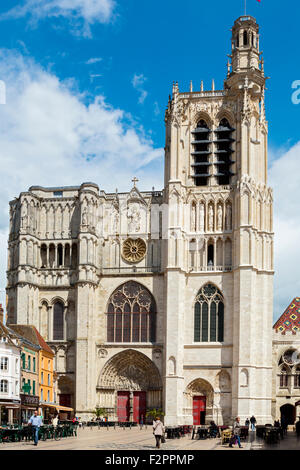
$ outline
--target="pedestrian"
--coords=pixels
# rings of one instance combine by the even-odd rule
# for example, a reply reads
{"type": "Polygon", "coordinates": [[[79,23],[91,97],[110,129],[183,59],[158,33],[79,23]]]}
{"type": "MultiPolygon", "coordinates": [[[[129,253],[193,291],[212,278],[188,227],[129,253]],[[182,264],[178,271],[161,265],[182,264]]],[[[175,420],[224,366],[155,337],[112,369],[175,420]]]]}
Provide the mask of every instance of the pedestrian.
{"type": "Polygon", "coordinates": [[[211,420],[209,430],[209,437],[214,438],[216,438],[218,434],[219,430],[218,431],[218,427],[213,420],[212,422],[211,420]]]}
{"type": "Polygon", "coordinates": [[[299,420],[297,421],[295,426],[296,430],[297,438],[298,440],[300,437],[300,417],[299,415],[299,420]]]}
{"type": "Polygon", "coordinates": [[[160,417],[157,416],[153,425],[153,433],[155,437],[156,441],[156,448],[160,448],[161,440],[163,435],[165,431],[165,429],[162,422],[160,421],[160,417]]]}
{"type": "Polygon", "coordinates": [[[251,431],[255,431],[256,419],[253,414],[252,417],[250,419],[251,427],[251,431]]]}
{"type": "Polygon", "coordinates": [[[28,423],[29,424],[32,426],[34,437],[34,445],[37,446],[38,444],[38,439],[39,429],[42,424],[42,420],[41,416],[38,416],[38,412],[39,411],[35,410],[28,423]]]}
{"type": "Polygon", "coordinates": [[[53,418],[52,423],[53,427],[54,425],[54,428],[56,428],[58,424],[58,415],[57,415],[53,418]]]}
{"type": "Polygon", "coordinates": [[[240,449],[241,448],[242,448],[240,440],[241,428],[240,422],[240,418],[238,417],[237,417],[233,426],[233,434],[229,444],[229,448],[230,446],[232,449],[234,442],[238,443],[240,449]]]}
{"type": "Polygon", "coordinates": [[[245,422],[245,427],[246,425],[249,429],[250,421],[248,417],[245,422]]]}

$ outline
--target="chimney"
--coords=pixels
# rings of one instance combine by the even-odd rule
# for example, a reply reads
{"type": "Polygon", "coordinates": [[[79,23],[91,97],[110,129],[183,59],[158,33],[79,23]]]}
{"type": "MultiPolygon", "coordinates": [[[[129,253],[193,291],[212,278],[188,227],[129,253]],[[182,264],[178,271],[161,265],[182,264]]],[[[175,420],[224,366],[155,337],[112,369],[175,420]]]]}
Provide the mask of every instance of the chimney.
{"type": "Polygon", "coordinates": [[[0,322],[3,323],[4,323],[4,310],[2,306],[2,304],[0,304],[0,322]]]}

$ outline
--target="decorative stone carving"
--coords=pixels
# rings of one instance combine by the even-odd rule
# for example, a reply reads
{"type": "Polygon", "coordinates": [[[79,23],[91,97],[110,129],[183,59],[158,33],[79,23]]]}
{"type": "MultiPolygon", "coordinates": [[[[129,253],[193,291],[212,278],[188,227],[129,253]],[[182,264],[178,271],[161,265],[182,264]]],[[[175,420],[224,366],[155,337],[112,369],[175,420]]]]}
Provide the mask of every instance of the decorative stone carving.
{"type": "Polygon", "coordinates": [[[214,399],[214,391],[212,387],[206,380],[202,379],[196,379],[188,385],[186,392],[188,395],[192,396],[196,395],[205,396],[206,398],[206,403],[207,407],[211,407],[213,405],[214,399]]]}
{"type": "Polygon", "coordinates": [[[100,376],[98,388],[106,389],[125,390],[133,391],[137,390],[160,390],[162,386],[160,375],[156,366],[148,357],[141,353],[133,350],[127,350],[129,351],[124,351],[112,357],[105,365],[100,376]]]}
{"type": "Polygon", "coordinates": [[[214,210],[212,205],[209,206],[208,219],[208,230],[209,232],[213,232],[214,228],[214,210]]]}
{"type": "Polygon", "coordinates": [[[161,350],[159,349],[155,349],[153,353],[155,358],[156,359],[160,359],[162,354],[161,350]]]}
{"type": "Polygon", "coordinates": [[[203,234],[205,227],[205,207],[203,203],[201,203],[199,209],[199,229],[203,234]]]}
{"type": "Polygon", "coordinates": [[[225,227],[227,231],[231,230],[232,228],[232,209],[231,204],[227,204],[226,208],[226,212],[225,227]]]}
{"type": "Polygon", "coordinates": [[[141,214],[139,208],[139,204],[132,204],[128,210],[127,216],[128,220],[128,229],[129,233],[139,232],[140,230],[141,214]]]}
{"type": "Polygon", "coordinates": [[[84,208],[82,215],[82,225],[87,225],[88,223],[88,213],[86,208],[84,208]]]}
{"type": "Polygon", "coordinates": [[[98,356],[99,358],[103,358],[107,357],[108,353],[108,351],[106,349],[102,348],[98,350],[98,356]]]}
{"type": "Polygon", "coordinates": [[[135,240],[130,238],[128,238],[123,244],[122,253],[122,257],[128,262],[132,263],[136,263],[142,261],[145,256],[146,252],[146,244],[143,240],[139,238],[135,240]]]}
{"type": "Polygon", "coordinates": [[[217,229],[218,231],[222,231],[223,221],[223,210],[222,205],[218,205],[217,214],[217,229]]]}

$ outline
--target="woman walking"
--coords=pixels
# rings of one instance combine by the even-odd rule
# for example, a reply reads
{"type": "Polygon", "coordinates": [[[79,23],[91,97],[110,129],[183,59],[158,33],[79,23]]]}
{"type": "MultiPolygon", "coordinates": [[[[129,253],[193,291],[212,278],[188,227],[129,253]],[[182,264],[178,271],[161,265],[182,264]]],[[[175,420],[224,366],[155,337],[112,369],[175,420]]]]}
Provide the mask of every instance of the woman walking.
{"type": "Polygon", "coordinates": [[[160,447],[162,436],[164,433],[165,429],[162,422],[160,421],[160,417],[157,416],[154,424],[153,425],[153,431],[156,441],[156,448],[160,448],[160,447]]]}

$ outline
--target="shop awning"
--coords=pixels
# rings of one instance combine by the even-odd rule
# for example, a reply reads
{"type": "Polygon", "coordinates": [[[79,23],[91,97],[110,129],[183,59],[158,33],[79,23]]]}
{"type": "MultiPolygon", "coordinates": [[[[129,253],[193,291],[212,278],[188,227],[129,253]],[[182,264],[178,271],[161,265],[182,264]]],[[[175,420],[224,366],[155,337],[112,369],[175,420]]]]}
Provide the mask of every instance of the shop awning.
{"type": "Polygon", "coordinates": [[[72,408],[57,404],[53,404],[44,403],[40,404],[41,407],[50,408],[54,408],[58,411],[73,411],[73,408],[72,408]]]}
{"type": "Polygon", "coordinates": [[[73,408],[60,405],[57,405],[57,410],[60,411],[71,411],[75,410],[73,408]]]}
{"type": "Polygon", "coordinates": [[[6,402],[0,402],[0,405],[1,407],[4,406],[7,408],[12,409],[19,409],[21,405],[22,404],[15,404],[14,402],[14,404],[6,402]]]}

